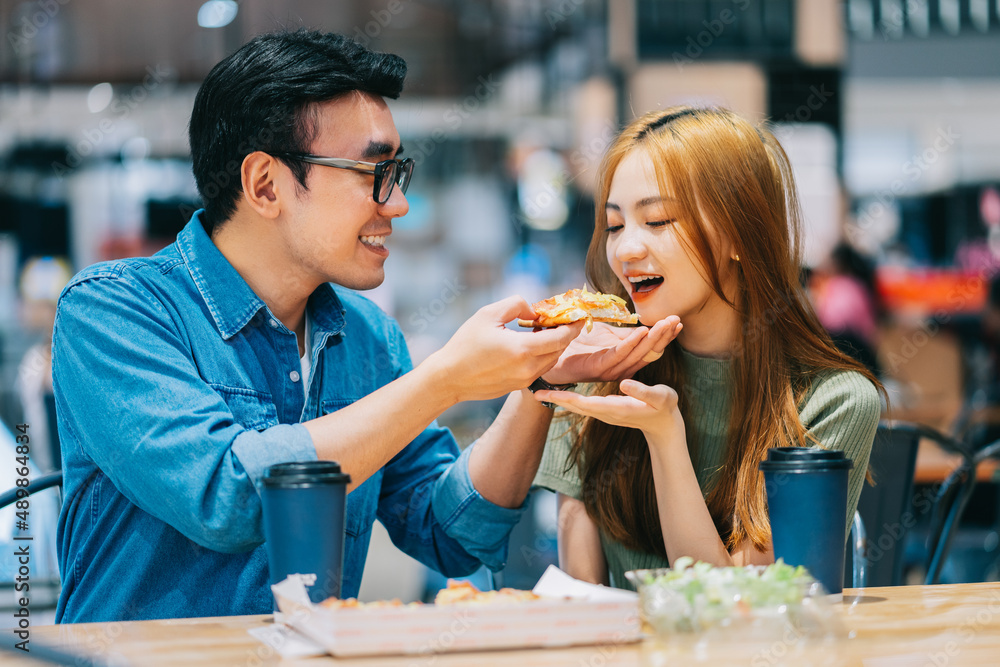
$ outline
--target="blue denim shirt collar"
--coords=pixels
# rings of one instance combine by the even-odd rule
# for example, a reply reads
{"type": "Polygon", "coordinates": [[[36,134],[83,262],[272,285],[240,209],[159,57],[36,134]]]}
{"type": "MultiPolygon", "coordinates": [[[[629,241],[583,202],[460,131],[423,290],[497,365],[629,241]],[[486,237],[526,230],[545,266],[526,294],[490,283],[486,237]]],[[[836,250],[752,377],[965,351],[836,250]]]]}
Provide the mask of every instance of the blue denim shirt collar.
{"type": "MultiPolygon", "coordinates": [[[[262,308],[273,317],[263,300],[258,296],[215,245],[199,220],[204,211],[199,209],[178,236],[176,243],[195,284],[204,301],[223,339],[228,340],[245,327],[262,308]]],[[[309,302],[309,312],[316,334],[339,334],[345,327],[345,310],[331,285],[324,282],[311,296],[309,302]]]]}

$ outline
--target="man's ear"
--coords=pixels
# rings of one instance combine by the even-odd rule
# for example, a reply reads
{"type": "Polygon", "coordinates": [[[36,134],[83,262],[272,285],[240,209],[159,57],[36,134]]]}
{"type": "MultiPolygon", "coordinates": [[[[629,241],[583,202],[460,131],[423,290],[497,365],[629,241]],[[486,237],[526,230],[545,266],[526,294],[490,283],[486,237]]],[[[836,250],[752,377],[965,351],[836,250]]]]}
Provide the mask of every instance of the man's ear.
{"type": "Polygon", "coordinates": [[[281,163],[271,155],[260,151],[256,151],[247,155],[244,159],[241,166],[241,181],[244,199],[255,212],[264,218],[273,219],[279,215],[281,208],[281,196],[284,190],[281,186],[281,163]]]}

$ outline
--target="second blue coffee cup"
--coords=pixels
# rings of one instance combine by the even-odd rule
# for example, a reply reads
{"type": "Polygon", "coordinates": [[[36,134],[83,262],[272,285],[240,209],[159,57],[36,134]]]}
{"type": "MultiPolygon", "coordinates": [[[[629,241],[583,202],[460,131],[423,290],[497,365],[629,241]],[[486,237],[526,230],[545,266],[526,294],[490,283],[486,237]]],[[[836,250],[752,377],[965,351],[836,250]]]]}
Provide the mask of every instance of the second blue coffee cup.
{"type": "Polygon", "coordinates": [[[340,463],[329,461],[285,462],[271,466],[264,472],[262,493],[263,519],[271,585],[280,582],[290,574],[316,574],[316,582],[309,590],[309,597],[315,603],[330,597],[340,597],[344,554],[347,487],[351,476],[341,471],[340,463]]]}
{"type": "Polygon", "coordinates": [[[842,451],[797,447],[781,447],[768,450],[768,458],[759,464],[764,477],[775,558],[780,558],[790,565],[802,565],[832,594],[842,593],[846,544],[848,474],[854,463],[842,451]]]}

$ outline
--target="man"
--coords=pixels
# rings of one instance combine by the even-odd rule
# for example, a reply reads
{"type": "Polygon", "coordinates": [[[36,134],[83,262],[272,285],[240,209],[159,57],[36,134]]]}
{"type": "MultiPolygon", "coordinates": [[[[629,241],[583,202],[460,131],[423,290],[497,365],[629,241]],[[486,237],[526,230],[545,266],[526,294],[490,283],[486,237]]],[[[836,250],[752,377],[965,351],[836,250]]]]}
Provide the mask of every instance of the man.
{"type": "MultiPolygon", "coordinates": [[[[403,148],[384,98],[400,94],[406,66],[397,56],[374,53],[341,36],[302,32],[259,36],[212,69],[197,95],[189,128],[194,172],[204,204],[172,245],[153,257],[101,263],[78,274],[61,296],[54,338],[55,390],[64,457],[65,499],[59,526],[62,585],[56,621],[67,622],[262,613],[272,610],[258,491],[266,467],[289,460],[337,460],[350,475],[342,596],[358,592],[373,521],[378,517],[400,549],[448,575],[468,574],[480,565],[503,568],[508,531],[518,520],[538,462],[551,413],[523,389],[555,365],[580,326],[528,333],[506,329],[504,323],[534,314],[526,302],[514,297],[481,309],[443,348],[413,370],[399,326],[355,291],[381,284],[392,220],[408,212],[404,193],[413,164],[398,159],[403,148]],[[460,456],[451,434],[433,424],[437,416],[459,401],[494,398],[512,392],[492,428],[460,456]]],[[[598,355],[570,354],[554,375],[618,373],[667,344],[664,331],[649,336],[642,328],[598,355]]]]}

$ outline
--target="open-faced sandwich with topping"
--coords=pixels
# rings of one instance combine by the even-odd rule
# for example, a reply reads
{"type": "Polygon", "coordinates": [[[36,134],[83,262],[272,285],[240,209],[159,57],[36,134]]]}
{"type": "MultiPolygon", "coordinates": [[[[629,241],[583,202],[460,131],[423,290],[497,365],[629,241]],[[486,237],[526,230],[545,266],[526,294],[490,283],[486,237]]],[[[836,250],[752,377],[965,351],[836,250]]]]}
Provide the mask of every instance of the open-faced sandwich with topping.
{"type": "Polygon", "coordinates": [[[553,327],[583,320],[587,321],[589,331],[593,321],[624,325],[638,324],[638,315],[631,313],[625,301],[616,295],[588,291],[585,286],[580,289],[573,289],[566,292],[538,302],[532,305],[537,317],[533,320],[518,319],[518,324],[523,327],[553,327]]]}
{"type": "MultiPolygon", "coordinates": [[[[434,605],[457,605],[470,604],[474,605],[491,604],[520,603],[542,599],[530,590],[505,588],[495,591],[481,591],[468,581],[449,580],[447,587],[438,591],[434,601],[434,605]]],[[[377,609],[425,606],[419,602],[404,603],[398,599],[361,602],[354,598],[342,599],[331,597],[318,604],[327,609],[377,609]]]]}

